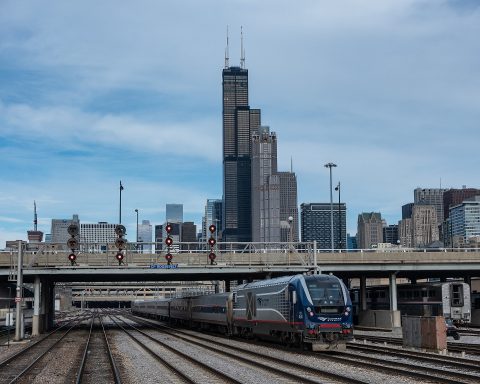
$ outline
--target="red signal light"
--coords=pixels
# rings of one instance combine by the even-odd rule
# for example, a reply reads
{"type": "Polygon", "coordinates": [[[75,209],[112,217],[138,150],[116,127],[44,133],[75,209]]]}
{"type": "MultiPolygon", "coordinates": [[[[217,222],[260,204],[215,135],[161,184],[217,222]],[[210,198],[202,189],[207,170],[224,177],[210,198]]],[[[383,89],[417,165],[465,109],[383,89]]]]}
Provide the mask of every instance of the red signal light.
{"type": "Polygon", "coordinates": [[[123,253],[119,252],[116,254],[116,259],[120,262],[122,261],[124,257],[123,253]]]}
{"type": "Polygon", "coordinates": [[[74,253],[70,253],[72,254],[69,254],[68,259],[72,262],[76,261],[76,255],[74,253]]]}
{"type": "Polygon", "coordinates": [[[171,232],[173,228],[171,224],[167,224],[165,228],[165,229],[168,234],[171,233],[171,232]]]}
{"type": "Polygon", "coordinates": [[[216,254],[213,252],[211,252],[208,257],[210,257],[208,258],[212,261],[216,259],[216,254]]]}
{"type": "Polygon", "coordinates": [[[165,244],[169,247],[173,244],[173,240],[170,236],[165,239],[165,244]]]}
{"type": "Polygon", "coordinates": [[[208,241],[208,244],[212,247],[216,244],[216,240],[212,237],[210,237],[208,241]]]}
{"type": "Polygon", "coordinates": [[[171,253],[167,253],[165,256],[165,259],[169,262],[173,259],[173,255],[171,253]]]}
{"type": "Polygon", "coordinates": [[[216,230],[216,226],[212,224],[212,225],[209,226],[209,231],[213,234],[216,230]]]}

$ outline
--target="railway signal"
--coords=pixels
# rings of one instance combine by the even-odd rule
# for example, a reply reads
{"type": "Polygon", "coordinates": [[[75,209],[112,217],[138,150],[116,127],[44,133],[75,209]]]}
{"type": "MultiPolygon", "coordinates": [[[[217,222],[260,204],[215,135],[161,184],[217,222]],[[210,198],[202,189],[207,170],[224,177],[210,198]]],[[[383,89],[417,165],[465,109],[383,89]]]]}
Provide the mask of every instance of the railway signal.
{"type": "Polygon", "coordinates": [[[71,253],[69,254],[68,259],[71,263],[71,266],[77,265],[76,260],[75,248],[76,249],[78,249],[79,243],[77,239],[77,237],[79,234],[79,228],[78,224],[74,223],[73,223],[68,226],[67,231],[70,235],[71,236],[67,241],[67,246],[71,249],[71,253]]]}
{"type": "Polygon", "coordinates": [[[165,243],[167,247],[167,252],[165,256],[166,262],[167,260],[167,265],[170,265],[173,258],[173,256],[171,253],[171,247],[173,244],[173,239],[171,235],[172,229],[173,231],[173,227],[170,223],[166,223],[165,230],[167,234],[167,236],[165,240],[165,243]]]}
{"type": "Polygon", "coordinates": [[[209,255],[210,265],[215,265],[216,263],[215,264],[216,255],[214,251],[214,247],[216,243],[216,239],[213,236],[216,231],[216,226],[212,224],[212,225],[209,226],[209,230],[211,234],[209,240],[208,238],[208,243],[210,247],[210,251],[209,255]]]}
{"type": "Polygon", "coordinates": [[[115,257],[117,259],[119,266],[123,264],[124,264],[124,255],[122,251],[126,248],[127,242],[127,241],[123,236],[127,235],[126,234],[126,227],[121,224],[120,224],[115,227],[115,232],[118,236],[115,242],[115,246],[119,249],[115,257]]]}

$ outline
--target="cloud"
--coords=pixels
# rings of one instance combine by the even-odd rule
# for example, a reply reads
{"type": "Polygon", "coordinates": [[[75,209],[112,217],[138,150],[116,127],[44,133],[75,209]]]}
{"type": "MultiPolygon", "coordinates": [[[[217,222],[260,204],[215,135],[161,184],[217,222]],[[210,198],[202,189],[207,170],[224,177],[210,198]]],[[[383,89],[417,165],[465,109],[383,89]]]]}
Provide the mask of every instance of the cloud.
{"type": "Polygon", "coordinates": [[[44,217],[68,217],[77,212],[88,221],[116,220],[116,186],[121,178],[129,185],[125,194],[136,198],[126,212],[138,208],[152,219],[161,221],[165,202],[183,202],[199,224],[206,197],[221,197],[221,111],[222,105],[221,82],[226,26],[230,29],[230,65],[239,64],[240,24],[244,29],[251,107],[262,108],[262,122],[278,134],[280,168],[289,170],[291,157],[298,176],[299,202],[325,201],[329,198],[328,173],[323,164],[330,161],[338,163],[333,175],[343,183],[342,195],[347,203],[349,227],[354,232],[358,212],[382,210],[392,223],[399,218],[401,205],[412,200],[414,187],[437,187],[441,177],[443,186],[476,186],[480,111],[479,9],[474,2],[410,0],[338,1],[240,1],[226,2],[212,0],[168,2],[146,1],[133,5],[109,1],[72,3],[52,1],[47,8],[36,2],[3,1],[0,6],[0,138],[1,172],[8,181],[0,194],[0,211],[3,216],[30,223],[33,199],[38,201],[44,217]]]}

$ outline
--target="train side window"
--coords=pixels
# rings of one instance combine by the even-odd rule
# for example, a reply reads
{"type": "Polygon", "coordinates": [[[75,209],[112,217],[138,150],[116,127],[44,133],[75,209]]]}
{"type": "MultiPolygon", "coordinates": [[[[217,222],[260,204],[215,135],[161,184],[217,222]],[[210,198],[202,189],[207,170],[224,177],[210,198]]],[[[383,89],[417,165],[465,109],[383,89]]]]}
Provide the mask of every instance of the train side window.
{"type": "Polygon", "coordinates": [[[423,298],[427,297],[428,293],[427,291],[423,290],[421,292],[422,299],[423,298]]]}
{"type": "Polygon", "coordinates": [[[420,292],[418,291],[414,291],[414,298],[418,298],[420,296],[420,292]]]}
{"type": "Polygon", "coordinates": [[[404,291],[400,291],[399,293],[399,297],[401,298],[405,298],[405,292],[404,291]]]}
{"type": "Polygon", "coordinates": [[[435,290],[429,290],[428,293],[428,297],[435,297],[435,290]]]}

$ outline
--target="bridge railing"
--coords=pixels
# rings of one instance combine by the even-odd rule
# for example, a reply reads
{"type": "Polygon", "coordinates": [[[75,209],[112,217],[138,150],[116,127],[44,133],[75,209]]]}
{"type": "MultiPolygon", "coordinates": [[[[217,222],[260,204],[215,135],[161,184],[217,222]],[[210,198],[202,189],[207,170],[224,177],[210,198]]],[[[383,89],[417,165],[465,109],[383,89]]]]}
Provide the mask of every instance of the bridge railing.
{"type": "MultiPolygon", "coordinates": [[[[363,249],[316,249],[314,242],[262,243],[217,243],[214,249],[216,256],[215,265],[212,265],[208,256],[210,248],[207,244],[196,242],[183,242],[175,245],[171,251],[173,255],[172,263],[190,266],[235,266],[239,265],[258,266],[292,265],[311,266],[324,262],[330,263],[342,260],[346,262],[394,261],[402,258],[409,262],[413,260],[421,253],[426,255],[417,257],[426,261],[430,259],[446,259],[460,255],[467,261],[471,259],[478,260],[480,253],[480,248],[404,248],[400,247],[363,249]],[[454,251],[456,255],[449,256],[454,251]]],[[[25,244],[24,255],[24,267],[75,267],[79,266],[118,267],[118,261],[115,256],[119,251],[113,243],[80,243],[79,249],[75,250],[77,265],[72,266],[68,258],[71,251],[66,244],[60,243],[25,244]]],[[[166,248],[163,243],[140,243],[127,243],[126,249],[122,250],[124,257],[124,266],[147,267],[155,267],[165,263],[166,248]]],[[[17,249],[11,249],[6,251],[0,251],[0,267],[12,267],[12,260],[16,262],[17,249]]]]}

